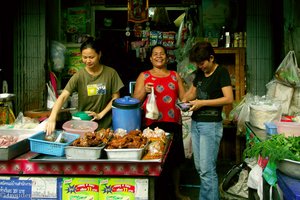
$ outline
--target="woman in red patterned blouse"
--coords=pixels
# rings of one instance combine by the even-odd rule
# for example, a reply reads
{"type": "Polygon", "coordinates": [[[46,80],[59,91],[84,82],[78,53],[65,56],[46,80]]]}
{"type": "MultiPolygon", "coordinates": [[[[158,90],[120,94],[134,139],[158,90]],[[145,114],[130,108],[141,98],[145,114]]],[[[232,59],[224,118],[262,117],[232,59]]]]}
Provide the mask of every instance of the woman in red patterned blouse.
{"type": "Polygon", "coordinates": [[[166,162],[166,167],[162,174],[161,178],[158,182],[158,184],[163,184],[158,188],[163,188],[163,192],[158,192],[162,195],[168,195],[164,197],[158,197],[155,199],[178,199],[187,200],[190,198],[182,195],[179,190],[180,172],[180,166],[184,163],[185,159],[182,134],[181,113],[179,109],[176,105],[177,99],[181,100],[185,92],[183,85],[182,80],[176,71],[168,70],[167,67],[167,60],[166,49],[161,45],[155,45],[151,50],[150,60],[153,66],[153,68],[147,71],[142,72],[137,78],[133,97],[138,99],[142,102],[144,102],[142,107],[145,112],[146,110],[146,104],[148,100],[148,95],[151,91],[153,86],[156,99],[156,101],[159,112],[159,117],[157,120],[149,119],[144,117],[143,122],[143,128],[149,128],[153,129],[157,127],[165,131],[173,134],[173,140],[166,162]],[[172,189],[175,189],[174,194],[167,191],[168,184],[174,184],[172,189]],[[171,172],[172,181],[168,181],[168,173],[171,172]],[[166,176],[166,180],[164,176],[166,176]]]}

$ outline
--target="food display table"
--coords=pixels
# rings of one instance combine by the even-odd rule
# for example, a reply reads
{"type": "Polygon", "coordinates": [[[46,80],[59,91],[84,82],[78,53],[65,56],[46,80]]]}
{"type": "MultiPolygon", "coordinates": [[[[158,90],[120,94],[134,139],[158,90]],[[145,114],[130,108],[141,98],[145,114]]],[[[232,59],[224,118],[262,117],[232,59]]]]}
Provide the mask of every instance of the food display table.
{"type": "Polygon", "coordinates": [[[42,177],[50,176],[61,177],[65,176],[82,177],[114,177],[125,178],[134,177],[149,179],[148,190],[148,199],[155,199],[155,180],[162,172],[172,141],[172,138],[167,143],[163,157],[161,159],[151,160],[111,160],[107,159],[87,160],[69,160],[64,157],[49,156],[35,153],[30,151],[11,160],[5,161],[0,161],[0,176],[38,176],[42,177]]]}

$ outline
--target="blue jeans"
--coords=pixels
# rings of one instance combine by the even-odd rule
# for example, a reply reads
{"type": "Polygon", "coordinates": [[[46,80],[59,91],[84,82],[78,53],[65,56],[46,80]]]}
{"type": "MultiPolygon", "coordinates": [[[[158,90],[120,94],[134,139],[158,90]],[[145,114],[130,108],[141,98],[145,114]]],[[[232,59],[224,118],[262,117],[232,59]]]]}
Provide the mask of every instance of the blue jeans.
{"type": "Polygon", "coordinates": [[[194,159],[195,167],[200,177],[200,185],[199,200],[219,200],[218,176],[216,170],[216,164],[220,143],[223,133],[223,126],[222,122],[199,122],[192,120],[191,134],[192,138],[192,143],[194,159]]]}

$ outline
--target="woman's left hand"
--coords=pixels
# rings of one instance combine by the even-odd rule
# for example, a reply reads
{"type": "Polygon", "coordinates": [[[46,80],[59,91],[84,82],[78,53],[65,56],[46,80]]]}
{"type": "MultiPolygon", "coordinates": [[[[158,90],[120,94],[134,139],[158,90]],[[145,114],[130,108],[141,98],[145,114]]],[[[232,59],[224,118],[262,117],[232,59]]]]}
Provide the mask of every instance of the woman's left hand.
{"type": "Polygon", "coordinates": [[[96,120],[100,120],[102,118],[101,113],[97,113],[92,111],[87,111],[87,113],[88,115],[93,117],[92,121],[96,120]]]}
{"type": "Polygon", "coordinates": [[[188,102],[192,105],[191,106],[189,110],[190,111],[196,111],[197,110],[203,106],[201,103],[203,101],[199,100],[196,100],[198,99],[188,102]]]}

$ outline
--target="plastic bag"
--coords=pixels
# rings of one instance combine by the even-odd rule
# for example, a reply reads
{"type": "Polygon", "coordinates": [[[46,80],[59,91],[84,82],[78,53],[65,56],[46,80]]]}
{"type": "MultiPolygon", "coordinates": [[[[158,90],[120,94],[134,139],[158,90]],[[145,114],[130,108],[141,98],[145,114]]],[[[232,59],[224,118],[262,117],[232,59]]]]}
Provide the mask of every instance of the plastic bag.
{"type": "Polygon", "coordinates": [[[266,129],[265,124],[267,122],[273,122],[280,121],[282,113],[282,107],[281,104],[283,103],[275,99],[269,99],[264,96],[260,97],[256,96],[250,104],[250,108],[249,121],[251,125],[260,129],[266,129]]]}
{"type": "Polygon", "coordinates": [[[51,45],[50,46],[51,48],[50,53],[51,59],[53,63],[52,69],[56,72],[61,72],[64,67],[65,61],[65,57],[66,47],[62,44],[56,41],[51,41],[51,45]]]}
{"type": "Polygon", "coordinates": [[[292,98],[293,98],[294,90],[294,88],[283,84],[275,80],[273,80],[266,85],[267,89],[267,95],[268,97],[281,102],[282,104],[282,114],[287,115],[290,113],[289,111],[292,98]]]}
{"type": "Polygon", "coordinates": [[[289,51],[285,58],[283,60],[280,64],[275,73],[275,78],[279,81],[289,86],[293,86],[300,85],[299,70],[297,63],[297,60],[294,51],[289,51]]]}
{"type": "Polygon", "coordinates": [[[28,129],[32,129],[36,128],[39,124],[39,120],[35,118],[25,117],[22,112],[20,112],[17,117],[14,123],[14,128],[28,129]]]}
{"type": "Polygon", "coordinates": [[[52,109],[52,107],[53,107],[56,100],[57,99],[53,88],[52,85],[47,83],[46,85],[47,85],[48,96],[47,97],[47,107],[48,109],[52,109]]]}
{"type": "Polygon", "coordinates": [[[150,94],[149,95],[148,100],[146,106],[146,114],[145,116],[146,118],[155,120],[158,119],[159,115],[158,107],[157,106],[154,92],[154,88],[152,86],[152,90],[150,94]]]}
{"type": "Polygon", "coordinates": [[[192,149],[191,129],[191,124],[192,118],[191,120],[192,111],[188,112],[182,112],[181,110],[182,120],[182,125],[183,141],[185,156],[187,159],[191,159],[192,157],[193,152],[192,149]]]}
{"type": "Polygon", "coordinates": [[[241,135],[246,132],[245,122],[248,121],[249,121],[250,109],[250,102],[252,102],[254,97],[251,93],[247,93],[246,95],[237,106],[233,109],[231,111],[229,115],[229,118],[232,120],[237,121],[237,135],[241,135]]]}
{"type": "Polygon", "coordinates": [[[277,182],[277,176],[276,172],[277,166],[275,162],[271,162],[269,161],[263,172],[263,176],[266,181],[269,185],[274,186],[277,182]]]}

